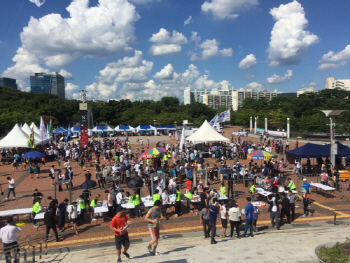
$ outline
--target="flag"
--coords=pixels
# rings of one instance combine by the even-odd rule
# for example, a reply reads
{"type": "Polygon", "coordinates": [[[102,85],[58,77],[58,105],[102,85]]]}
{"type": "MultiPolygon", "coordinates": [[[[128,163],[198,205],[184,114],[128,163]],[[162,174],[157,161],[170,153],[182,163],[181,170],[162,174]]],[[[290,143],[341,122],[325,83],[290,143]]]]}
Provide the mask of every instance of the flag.
{"type": "Polygon", "coordinates": [[[32,128],[30,135],[29,135],[27,143],[28,147],[33,149],[34,147],[35,149],[34,140],[34,129],[32,128]]]}
{"type": "Polygon", "coordinates": [[[53,136],[52,129],[52,119],[50,119],[48,133],[49,131],[49,135],[50,137],[53,136]]]}
{"type": "Polygon", "coordinates": [[[66,142],[68,141],[68,137],[71,136],[71,130],[70,125],[69,123],[68,130],[64,139],[65,143],[66,142]]]}
{"type": "Polygon", "coordinates": [[[42,140],[44,140],[46,137],[46,129],[42,116],[40,118],[40,135],[42,140]]]}
{"type": "Polygon", "coordinates": [[[225,111],[220,114],[218,118],[217,122],[222,123],[220,122],[230,121],[230,109],[229,109],[225,111]]]}
{"type": "Polygon", "coordinates": [[[208,123],[212,126],[213,126],[217,123],[219,116],[217,115],[208,123]]]}
{"type": "Polygon", "coordinates": [[[31,2],[37,5],[37,7],[39,7],[44,4],[45,0],[28,0],[31,2]]]}
{"type": "Polygon", "coordinates": [[[180,143],[180,144],[179,148],[182,153],[183,149],[185,142],[185,127],[183,127],[182,132],[180,143]]]}

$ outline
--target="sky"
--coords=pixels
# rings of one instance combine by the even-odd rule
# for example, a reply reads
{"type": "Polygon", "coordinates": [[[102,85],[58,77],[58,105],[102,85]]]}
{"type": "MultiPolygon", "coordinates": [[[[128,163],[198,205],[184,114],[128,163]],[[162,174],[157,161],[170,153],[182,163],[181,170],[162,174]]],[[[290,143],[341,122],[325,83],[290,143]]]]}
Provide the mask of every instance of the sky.
{"type": "Polygon", "coordinates": [[[164,96],[175,96],[183,101],[183,90],[187,87],[199,90],[230,87],[236,89],[244,88],[277,90],[284,92],[294,92],[304,88],[313,87],[317,90],[324,89],[326,78],[345,79],[350,78],[350,18],[350,0],[300,0],[296,1],[274,0],[90,0],[0,0],[1,19],[0,28],[0,76],[16,78],[21,90],[30,91],[30,75],[39,72],[58,72],[65,76],[66,98],[79,98],[79,91],[85,89],[89,99],[102,100],[116,99],[145,100],[158,100],[164,96]],[[43,3],[39,8],[34,2],[43,3]]]}

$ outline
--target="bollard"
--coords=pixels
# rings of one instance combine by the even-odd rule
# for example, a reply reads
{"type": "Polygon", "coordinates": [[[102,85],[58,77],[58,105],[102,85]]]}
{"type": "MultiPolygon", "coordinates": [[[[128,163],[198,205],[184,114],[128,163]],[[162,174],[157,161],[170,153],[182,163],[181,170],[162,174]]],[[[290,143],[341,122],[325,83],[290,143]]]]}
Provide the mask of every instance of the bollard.
{"type": "Polygon", "coordinates": [[[24,263],[27,263],[27,249],[23,249],[24,251],[24,263]]]}
{"type": "Polygon", "coordinates": [[[334,225],[336,225],[336,212],[334,212],[334,225]]]}
{"type": "Polygon", "coordinates": [[[39,257],[41,260],[42,258],[42,243],[39,243],[39,254],[40,252],[39,257]]]}
{"type": "Polygon", "coordinates": [[[20,253],[19,249],[17,249],[14,256],[15,257],[15,261],[14,262],[20,263],[20,253]]]}
{"type": "Polygon", "coordinates": [[[35,263],[35,246],[31,246],[33,250],[32,253],[32,262],[35,263]]]}
{"type": "Polygon", "coordinates": [[[46,238],[45,245],[45,251],[46,249],[45,254],[46,256],[48,253],[48,241],[46,238]]]}

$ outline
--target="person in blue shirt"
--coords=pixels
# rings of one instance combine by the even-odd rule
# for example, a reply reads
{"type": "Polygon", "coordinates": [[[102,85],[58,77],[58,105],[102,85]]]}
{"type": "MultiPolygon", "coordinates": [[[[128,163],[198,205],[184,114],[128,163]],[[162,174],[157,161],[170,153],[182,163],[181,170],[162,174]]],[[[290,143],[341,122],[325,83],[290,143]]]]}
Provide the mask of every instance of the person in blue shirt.
{"type": "Polygon", "coordinates": [[[253,236],[253,227],[252,222],[253,224],[253,218],[254,208],[252,204],[251,203],[251,197],[247,197],[246,199],[248,203],[245,208],[245,229],[242,237],[246,237],[246,234],[248,230],[248,227],[250,227],[250,234],[252,238],[253,236]]]}
{"type": "Polygon", "coordinates": [[[217,199],[218,198],[214,198],[209,206],[209,225],[211,229],[211,244],[217,244],[217,242],[215,239],[216,231],[216,227],[217,215],[219,212],[219,211],[223,209],[221,205],[219,203],[217,199]]]}
{"type": "Polygon", "coordinates": [[[311,186],[310,183],[308,183],[306,178],[304,178],[303,181],[302,186],[307,192],[308,194],[309,192],[309,190],[311,186]]]}

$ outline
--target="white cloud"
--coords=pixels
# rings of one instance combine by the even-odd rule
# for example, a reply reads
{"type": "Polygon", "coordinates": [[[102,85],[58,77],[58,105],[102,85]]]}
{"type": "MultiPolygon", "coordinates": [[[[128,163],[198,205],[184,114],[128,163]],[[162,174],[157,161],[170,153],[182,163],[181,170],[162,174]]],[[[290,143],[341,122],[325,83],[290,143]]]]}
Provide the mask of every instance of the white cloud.
{"type": "Polygon", "coordinates": [[[251,78],[255,78],[255,75],[247,74],[246,73],[243,77],[243,78],[250,79],[251,78]]]}
{"type": "Polygon", "coordinates": [[[185,44],[188,42],[186,37],[181,33],[178,32],[174,30],[171,37],[170,34],[166,29],[162,28],[161,28],[159,32],[155,34],[152,34],[152,37],[150,37],[149,41],[155,43],[149,50],[149,54],[152,56],[168,56],[173,55],[177,53],[180,53],[182,49],[181,45],[185,44]]]}
{"type": "Polygon", "coordinates": [[[239,63],[239,68],[242,69],[250,69],[254,67],[257,62],[257,61],[254,55],[252,54],[248,55],[239,63]]]}
{"type": "Polygon", "coordinates": [[[318,84],[316,82],[312,82],[308,85],[312,86],[316,86],[318,84]]]}
{"type": "Polygon", "coordinates": [[[213,80],[209,79],[208,80],[208,75],[203,75],[196,80],[193,86],[199,90],[210,89],[218,89],[230,87],[233,85],[228,82],[229,81],[224,80],[218,83],[213,80]]]}
{"type": "Polygon", "coordinates": [[[332,52],[334,51],[329,51],[327,54],[323,55],[320,61],[321,63],[324,62],[334,62],[344,60],[350,60],[350,45],[347,45],[344,50],[341,51],[337,53],[332,52]]]}
{"type": "Polygon", "coordinates": [[[308,31],[303,30],[308,26],[308,21],[305,17],[304,9],[298,1],[294,1],[284,5],[283,4],[276,8],[271,9],[270,13],[276,22],[271,33],[271,39],[269,49],[268,48],[269,53],[268,57],[270,61],[270,66],[276,66],[291,65],[300,63],[301,59],[306,53],[309,46],[318,42],[318,37],[308,31]]]}
{"type": "Polygon", "coordinates": [[[173,66],[170,64],[169,64],[165,66],[161,71],[156,73],[154,76],[155,78],[160,79],[168,80],[173,79],[174,75],[174,71],[175,73],[173,66]]]}
{"type": "Polygon", "coordinates": [[[126,0],[100,0],[97,6],[89,7],[89,0],[73,0],[66,9],[69,14],[68,18],[64,18],[59,14],[52,13],[38,19],[31,17],[27,27],[25,27],[20,35],[22,43],[22,45],[17,51],[17,55],[12,59],[17,63],[12,67],[8,68],[4,73],[9,74],[13,77],[17,78],[20,82],[28,79],[28,76],[34,72],[49,71],[41,67],[42,62],[49,67],[57,69],[65,68],[75,59],[80,56],[89,57],[105,57],[121,55],[132,50],[132,45],[136,39],[134,32],[134,24],[140,17],[136,11],[134,6],[126,0]]]}
{"type": "MultiPolygon", "coordinates": [[[[233,48],[219,50],[219,44],[220,44],[216,39],[208,40],[208,39],[198,45],[198,48],[202,49],[201,52],[201,56],[199,56],[195,53],[192,53],[191,58],[190,58],[192,61],[202,59],[202,60],[206,60],[220,55],[225,56],[231,57],[233,52],[232,49],[233,48]]],[[[196,32],[192,32],[192,37],[195,41],[196,40],[200,39],[196,32]]]]}
{"type": "Polygon", "coordinates": [[[321,64],[318,68],[318,70],[331,69],[335,69],[341,67],[337,64],[329,63],[325,63],[321,64]]]}
{"type": "Polygon", "coordinates": [[[65,94],[66,98],[73,99],[79,99],[80,97],[79,95],[80,87],[74,84],[70,83],[66,83],[65,92],[65,94]]]}
{"type": "Polygon", "coordinates": [[[269,77],[266,79],[268,83],[273,84],[277,84],[285,82],[291,79],[292,75],[292,70],[287,70],[287,73],[283,76],[279,76],[275,74],[270,77],[269,77]]]}
{"type": "Polygon", "coordinates": [[[201,40],[201,38],[198,34],[198,32],[192,32],[191,39],[191,40],[195,42],[196,46],[200,44],[199,43],[201,40]]]}
{"type": "Polygon", "coordinates": [[[252,89],[258,91],[262,89],[263,87],[263,85],[257,82],[253,82],[249,84],[247,84],[247,88],[252,89]]]}
{"type": "Polygon", "coordinates": [[[187,25],[193,22],[195,20],[191,17],[193,16],[189,16],[189,18],[188,19],[184,21],[184,25],[187,25]]]}
{"type": "Polygon", "coordinates": [[[206,1],[202,4],[201,9],[203,12],[208,13],[212,12],[215,19],[223,19],[227,18],[229,19],[233,19],[238,17],[238,14],[235,14],[235,12],[246,10],[252,7],[253,6],[258,5],[258,0],[208,0],[210,1],[206,1]]]}
{"type": "Polygon", "coordinates": [[[58,73],[63,76],[66,80],[73,79],[73,75],[69,72],[63,69],[61,69],[58,73]]]}

